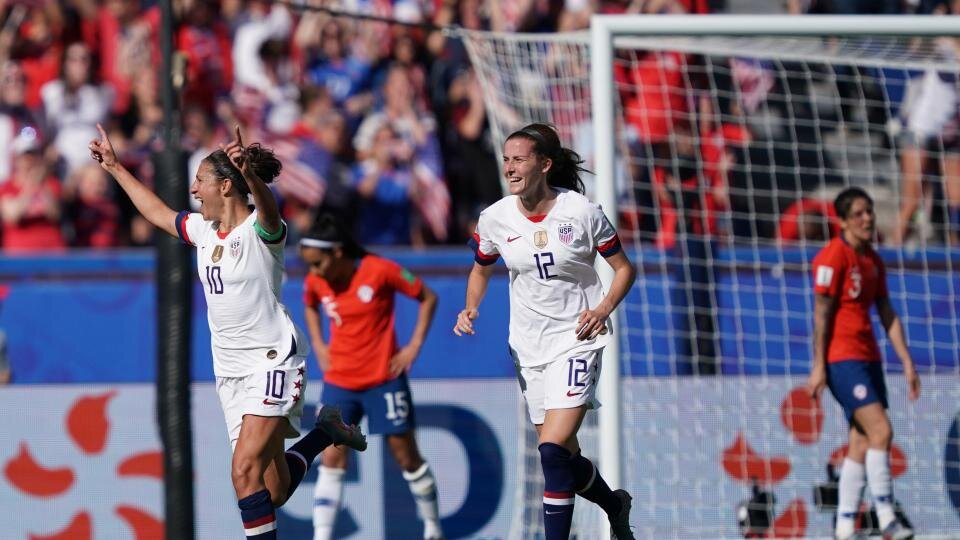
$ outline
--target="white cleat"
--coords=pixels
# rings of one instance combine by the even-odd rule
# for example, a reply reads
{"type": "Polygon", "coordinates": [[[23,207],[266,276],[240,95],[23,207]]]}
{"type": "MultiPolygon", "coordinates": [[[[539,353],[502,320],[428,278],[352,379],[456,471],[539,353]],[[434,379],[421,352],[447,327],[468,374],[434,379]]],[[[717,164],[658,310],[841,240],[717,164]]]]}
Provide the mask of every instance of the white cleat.
{"type": "Polygon", "coordinates": [[[899,520],[895,520],[882,530],[882,536],[883,540],[909,540],[914,538],[914,534],[913,530],[906,526],[899,520]]]}
{"type": "Polygon", "coordinates": [[[334,445],[345,445],[359,451],[364,451],[367,447],[367,441],[359,426],[355,425],[347,425],[343,422],[339,408],[332,406],[324,405],[318,413],[315,428],[323,431],[330,437],[334,445]]]}

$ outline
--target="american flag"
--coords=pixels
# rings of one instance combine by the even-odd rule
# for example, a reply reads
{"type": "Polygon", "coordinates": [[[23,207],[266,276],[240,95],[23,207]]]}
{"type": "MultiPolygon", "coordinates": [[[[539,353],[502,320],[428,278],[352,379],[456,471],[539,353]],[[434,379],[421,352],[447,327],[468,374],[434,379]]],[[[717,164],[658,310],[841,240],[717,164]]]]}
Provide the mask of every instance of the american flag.
{"type": "Polygon", "coordinates": [[[297,138],[276,138],[271,143],[274,152],[284,165],[276,182],[277,190],[282,196],[293,198],[307,206],[316,207],[322,202],[326,187],[326,183],[320,171],[319,171],[300,160],[300,156],[303,149],[302,144],[297,138]]]}
{"type": "Polygon", "coordinates": [[[414,165],[413,172],[412,198],[420,214],[430,229],[434,237],[439,241],[445,241],[448,237],[448,224],[451,204],[449,191],[442,177],[438,176],[428,165],[418,160],[414,165]]]}

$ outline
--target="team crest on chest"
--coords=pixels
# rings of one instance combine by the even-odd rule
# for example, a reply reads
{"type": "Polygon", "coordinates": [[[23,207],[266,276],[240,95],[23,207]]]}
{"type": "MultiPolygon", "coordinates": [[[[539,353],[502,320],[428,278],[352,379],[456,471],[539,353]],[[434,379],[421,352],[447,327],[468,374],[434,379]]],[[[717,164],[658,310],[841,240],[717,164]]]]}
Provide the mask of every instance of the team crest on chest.
{"type": "Polygon", "coordinates": [[[216,245],[212,253],[211,258],[212,263],[216,263],[220,261],[222,257],[224,249],[222,245],[216,245]]]}
{"type": "Polygon", "coordinates": [[[368,285],[363,285],[358,288],[357,293],[358,298],[364,303],[368,303],[372,301],[374,294],[373,288],[368,285]]]}
{"type": "Polygon", "coordinates": [[[563,223],[558,226],[558,237],[560,241],[564,244],[568,245],[572,243],[574,239],[574,228],[572,223],[563,223]]]}
{"type": "Polygon", "coordinates": [[[241,242],[239,237],[235,237],[230,244],[230,253],[231,257],[235,258],[239,258],[241,251],[241,242]]]}
{"type": "Polygon", "coordinates": [[[535,247],[539,249],[543,249],[548,243],[548,236],[546,230],[540,229],[534,233],[533,239],[535,247]]]}

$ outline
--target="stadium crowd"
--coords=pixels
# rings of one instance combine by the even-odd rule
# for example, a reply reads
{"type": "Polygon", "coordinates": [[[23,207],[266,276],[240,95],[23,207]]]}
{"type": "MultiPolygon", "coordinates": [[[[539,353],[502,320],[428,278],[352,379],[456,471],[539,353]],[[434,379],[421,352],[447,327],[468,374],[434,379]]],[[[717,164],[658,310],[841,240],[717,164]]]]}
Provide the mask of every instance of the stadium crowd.
{"type": "MultiPolygon", "coordinates": [[[[390,24],[384,20],[511,32],[553,32],[587,28],[590,13],[706,13],[750,5],[744,0],[374,0],[274,2],[259,0],[175,0],[175,47],[179,61],[181,135],[186,189],[201,159],[227,140],[233,125],[275,148],[285,167],[274,189],[295,239],[312,225],[318,211],[332,212],[350,223],[362,244],[424,245],[465,242],[480,210],[502,196],[501,180],[480,86],[461,41],[417,24],[390,24]],[[311,6],[377,16],[383,20],[337,16],[311,6]]],[[[163,114],[158,87],[160,11],[152,0],[39,0],[3,4],[0,34],[0,235],[4,252],[151,245],[154,231],[86,153],[97,123],[104,124],[124,164],[140,178],[152,182],[161,140],[163,114]]],[[[731,79],[743,100],[688,100],[696,79],[685,74],[699,59],[677,53],[650,53],[617,70],[619,80],[641,89],[622,97],[638,155],[654,165],[634,171],[635,196],[642,215],[626,216],[628,226],[652,233],[652,241],[668,249],[679,231],[795,239],[818,234],[804,217],[824,207],[817,199],[743,200],[742,193],[765,194],[757,178],[745,178],[734,163],[749,156],[755,164],[772,158],[753,142],[759,135],[733,123],[703,121],[747,114],[762,100],[769,106],[798,107],[795,103],[773,103],[775,97],[792,94],[775,86],[802,82],[770,74],[770,65],[731,58],[731,79]],[[737,221],[748,207],[763,223],[737,221]],[[750,182],[750,190],[738,189],[738,183],[750,182]]],[[[960,2],[925,0],[876,2],[791,0],[778,4],[783,12],[852,13],[865,10],[957,11],[960,2]]],[[[793,160],[819,162],[819,156],[774,156],[780,169],[793,160]]],[[[915,156],[906,152],[904,178],[917,177],[915,156]]],[[[773,177],[766,182],[793,182],[802,193],[810,179],[773,177]]],[[[950,190],[951,208],[960,220],[960,190],[950,190]]],[[[894,233],[892,241],[904,241],[907,230],[894,233]]],[[[826,224],[820,229],[824,236],[836,231],[826,224]]],[[[949,122],[943,122],[931,135],[940,135],[949,122]]],[[[904,186],[905,198],[920,192],[904,186]]],[[[917,128],[913,141],[926,145],[917,128]]],[[[868,122],[887,122],[883,115],[868,122]]]]}

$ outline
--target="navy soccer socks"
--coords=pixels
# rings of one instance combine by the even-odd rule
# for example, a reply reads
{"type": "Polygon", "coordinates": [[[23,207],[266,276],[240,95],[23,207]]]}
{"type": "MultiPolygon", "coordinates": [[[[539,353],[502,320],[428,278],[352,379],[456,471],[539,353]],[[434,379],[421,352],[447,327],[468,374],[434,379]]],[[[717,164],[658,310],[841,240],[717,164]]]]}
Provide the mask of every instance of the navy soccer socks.
{"type": "Polygon", "coordinates": [[[578,495],[598,505],[609,515],[618,515],[622,508],[622,503],[614,494],[591,461],[579,452],[570,458],[574,476],[574,486],[578,495]]]}
{"type": "Polygon", "coordinates": [[[544,479],[543,514],[544,522],[545,540],[568,540],[571,528],[575,497],[574,487],[575,481],[570,452],[562,446],[552,443],[541,443],[539,449],[544,479]]]}
{"type": "Polygon", "coordinates": [[[277,526],[273,503],[268,490],[264,489],[237,501],[238,502],[247,540],[277,540],[277,526]]]}
{"type": "Polygon", "coordinates": [[[291,479],[287,494],[288,498],[292,495],[305,475],[310,465],[321,451],[331,444],[332,440],[328,434],[322,430],[315,428],[310,431],[296,443],[284,454],[290,473],[291,479]]]}

